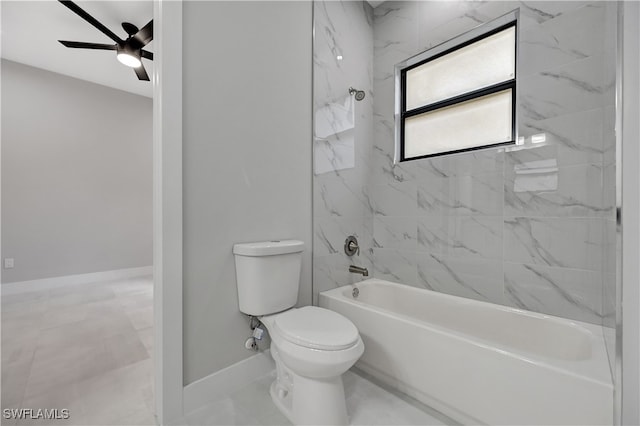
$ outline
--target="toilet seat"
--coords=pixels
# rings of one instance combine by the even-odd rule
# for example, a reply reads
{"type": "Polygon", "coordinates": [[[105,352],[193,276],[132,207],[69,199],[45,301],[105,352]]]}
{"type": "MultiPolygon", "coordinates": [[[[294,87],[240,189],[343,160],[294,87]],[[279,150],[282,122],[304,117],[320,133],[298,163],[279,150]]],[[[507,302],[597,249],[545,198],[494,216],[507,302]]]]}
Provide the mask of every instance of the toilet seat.
{"type": "Polygon", "coordinates": [[[357,329],[351,321],[336,312],[313,306],[307,306],[302,308],[289,310],[278,315],[274,318],[273,329],[282,339],[299,346],[312,349],[330,351],[340,351],[354,346],[359,340],[359,334],[357,329]]]}

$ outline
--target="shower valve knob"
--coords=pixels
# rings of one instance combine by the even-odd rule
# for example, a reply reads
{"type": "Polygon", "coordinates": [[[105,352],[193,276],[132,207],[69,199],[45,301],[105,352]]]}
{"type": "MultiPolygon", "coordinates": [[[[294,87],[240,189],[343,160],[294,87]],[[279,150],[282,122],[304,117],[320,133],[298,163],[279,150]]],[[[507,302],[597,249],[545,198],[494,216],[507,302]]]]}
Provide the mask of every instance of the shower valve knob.
{"type": "Polygon", "coordinates": [[[353,256],[354,254],[358,254],[359,256],[360,249],[358,243],[358,242],[355,236],[352,235],[347,237],[345,241],[344,248],[345,253],[349,256],[353,256]]]}

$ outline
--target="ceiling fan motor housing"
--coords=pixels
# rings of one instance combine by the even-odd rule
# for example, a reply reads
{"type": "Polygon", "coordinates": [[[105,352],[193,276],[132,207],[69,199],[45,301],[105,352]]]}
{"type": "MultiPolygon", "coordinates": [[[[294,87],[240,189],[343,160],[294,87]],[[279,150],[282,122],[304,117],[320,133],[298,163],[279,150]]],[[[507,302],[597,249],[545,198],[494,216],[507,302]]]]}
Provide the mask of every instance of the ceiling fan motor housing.
{"type": "Polygon", "coordinates": [[[123,45],[118,44],[116,49],[118,55],[124,54],[135,57],[139,60],[140,60],[141,56],[141,49],[137,49],[133,48],[130,44],[126,43],[122,44],[123,45]]]}

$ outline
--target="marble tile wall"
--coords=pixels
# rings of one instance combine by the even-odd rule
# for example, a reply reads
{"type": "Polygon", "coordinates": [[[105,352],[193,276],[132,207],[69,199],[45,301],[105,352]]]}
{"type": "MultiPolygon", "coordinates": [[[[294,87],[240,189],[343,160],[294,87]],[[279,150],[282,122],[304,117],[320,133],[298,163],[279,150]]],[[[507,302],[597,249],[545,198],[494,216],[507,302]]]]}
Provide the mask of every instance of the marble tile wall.
{"type": "Polygon", "coordinates": [[[316,2],[315,6],[314,99],[316,109],[337,100],[350,85],[360,85],[368,92],[364,102],[356,104],[355,167],[314,175],[314,293],[362,279],[346,272],[350,260],[341,252],[345,235],[357,233],[364,250],[353,262],[370,268],[373,276],[469,298],[610,326],[615,306],[615,258],[610,246],[615,243],[615,155],[614,146],[615,4],[606,2],[424,1],[388,1],[372,10],[363,2],[316,2]],[[525,140],[524,148],[487,150],[432,158],[394,165],[394,64],[517,8],[520,12],[518,132],[525,140]],[[546,142],[533,145],[530,136],[544,134],[546,142]]]}
{"type": "Polygon", "coordinates": [[[613,147],[605,142],[614,134],[607,120],[613,98],[615,60],[608,51],[605,20],[613,7],[603,2],[405,2],[386,2],[374,10],[374,144],[372,153],[371,194],[373,213],[373,260],[375,276],[451,294],[599,324],[603,321],[603,285],[610,221],[614,209],[610,198],[604,194],[611,175],[605,161],[613,147]],[[519,104],[518,109],[519,135],[525,138],[526,149],[497,149],[440,157],[393,165],[394,64],[516,8],[520,10],[519,70],[518,75],[519,104]],[[531,136],[544,133],[547,141],[539,145],[530,144],[531,136]]]}
{"type": "Polygon", "coordinates": [[[360,1],[314,1],[314,95],[314,136],[313,223],[314,228],[313,245],[313,285],[314,303],[317,303],[317,292],[362,280],[360,276],[348,273],[349,264],[365,267],[371,270],[372,260],[371,256],[373,213],[368,182],[371,166],[371,154],[373,139],[373,10],[368,3],[360,1]],[[320,110],[341,114],[341,109],[335,105],[346,105],[351,100],[353,128],[344,130],[345,124],[329,132],[319,124],[318,114],[320,110]],[[355,235],[363,248],[358,255],[351,259],[344,254],[343,247],[347,235],[355,235]],[[356,102],[349,94],[349,87],[365,91],[365,99],[356,102]],[[318,168],[318,159],[324,160],[325,167],[318,168]],[[327,171],[326,163],[336,166],[327,171]]]}

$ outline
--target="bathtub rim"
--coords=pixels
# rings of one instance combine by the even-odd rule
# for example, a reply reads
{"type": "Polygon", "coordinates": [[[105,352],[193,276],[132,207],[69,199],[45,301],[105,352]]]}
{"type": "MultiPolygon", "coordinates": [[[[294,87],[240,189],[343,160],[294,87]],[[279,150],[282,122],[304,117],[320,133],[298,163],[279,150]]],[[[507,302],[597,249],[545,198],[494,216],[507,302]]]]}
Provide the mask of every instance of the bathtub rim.
{"type": "Polygon", "coordinates": [[[497,304],[462,297],[375,278],[370,278],[357,283],[349,284],[324,291],[319,293],[319,301],[324,297],[337,300],[357,308],[382,314],[403,322],[416,323],[425,328],[438,334],[452,336],[478,347],[512,357],[553,370],[559,373],[571,375],[601,385],[609,387],[613,393],[613,386],[611,374],[608,364],[603,332],[599,326],[588,323],[497,304]],[[374,306],[364,302],[356,301],[347,296],[348,289],[358,286],[366,286],[372,284],[380,284],[396,287],[415,292],[426,292],[435,297],[439,297],[458,302],[462,300],[465,304],[484,306],[489,309],[495,309],[550,321],[554,321],[580,329],[586,333],[592,345],[592,356],[585,360],[565,360],[528,352],[496,342],[474,336],[440,325],[427,322],[380,307],[374,306]]]}

